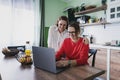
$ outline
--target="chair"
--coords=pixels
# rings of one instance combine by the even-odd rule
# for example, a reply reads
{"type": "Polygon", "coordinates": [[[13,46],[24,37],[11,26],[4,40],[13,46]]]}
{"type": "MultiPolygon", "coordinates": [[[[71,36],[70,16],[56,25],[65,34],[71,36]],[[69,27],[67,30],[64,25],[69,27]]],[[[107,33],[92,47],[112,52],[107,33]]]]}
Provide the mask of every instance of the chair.
{"type": "Polygon", "coordinates": [[[95,59],[97,51],[97,49],[89,49],[89,54],[88,58],[92,57],[92,65],[90,66],[94,67],[95,65],[95,59]]]}

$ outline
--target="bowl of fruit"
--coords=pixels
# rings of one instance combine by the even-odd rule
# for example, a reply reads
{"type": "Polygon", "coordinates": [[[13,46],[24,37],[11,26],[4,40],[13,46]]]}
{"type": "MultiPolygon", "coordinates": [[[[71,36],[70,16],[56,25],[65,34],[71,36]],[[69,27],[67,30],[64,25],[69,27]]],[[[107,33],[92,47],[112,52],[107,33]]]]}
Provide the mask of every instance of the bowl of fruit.
{"type": "Polygon", "coordinates": [[[18,62],[19,62],[23,65],[32,64],[33,60],[32,62],[32,57],[30,56],[23,55],[19,55],[17,58],[18,62]]]}
{"type": "Polygon", "coordinates": [[[19,50],[17,49],[10,49],[5,47],[5,48],[2,49],[2,53],[6,56],[14,56],[19,53],[19,50]]]}

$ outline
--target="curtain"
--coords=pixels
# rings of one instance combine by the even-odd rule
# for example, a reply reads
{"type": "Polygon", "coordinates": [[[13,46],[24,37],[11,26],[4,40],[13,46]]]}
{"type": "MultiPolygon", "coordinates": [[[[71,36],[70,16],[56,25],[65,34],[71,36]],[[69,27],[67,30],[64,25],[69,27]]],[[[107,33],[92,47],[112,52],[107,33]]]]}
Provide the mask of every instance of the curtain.
{"type": "Polygon", "coordinates": [[[35,14],[34,13],[35,18],[35,22],[34,33],[34,41],[33,45],[39,46],[40,42],[40,34],[41,36],[40,32],[41,26],[40,27],[41,23],[41,15],[40,4],[40,0],[34,0],[34,4],[35,2],[34,6],[34,10],[35,14]]]}
{"type": "Polygon", "coordinates": [[[40,35],[40,18],[41,20],[40,16],[41,14],[39,7],[40,7],[38,2],[40,1],[38,0],[0,0],[0,43],[3,48],[3,46],[14,45],[24,45],[26,41],[31,41],[29,42],[33,45],[39,45],[40,35]]]}
{"type": "Polygon", "coordinates": [[[44,41],[45,28],[44,21],[45,17],[44,13],[45,15],[45,9],[44,11],[45,7],[45,6],[44,2],[45,4],[44,0],[40,0],[40,5],[41,17],[41,22],[39,23],[41,23],[40,27],[41,25],[40,34],[40,42],[39,46],[45,46],[44,43],[45,39],[44,41]]]}

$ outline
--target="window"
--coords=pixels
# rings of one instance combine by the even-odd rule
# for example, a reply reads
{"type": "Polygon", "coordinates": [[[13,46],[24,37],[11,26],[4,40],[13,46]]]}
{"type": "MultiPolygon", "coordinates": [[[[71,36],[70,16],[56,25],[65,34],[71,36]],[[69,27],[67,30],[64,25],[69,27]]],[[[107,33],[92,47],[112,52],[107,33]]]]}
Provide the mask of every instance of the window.
{"type": "Polygon", "coordinates": [[[110,22],[115,22],[120,21],[120,3],[119,5],[120,1],[120,0],[108,0],[108,4],[107,13],[107,21],[110,22]]]}
{"type": "Polygon", "coordinates": [[[1,46],[12,45],[18,45],[25,44],[26,41],[30,41],[32,44],[35,38],[34,36],[35,30],[34,30],[35,28],[35,17],[34,0],[0,0],[0,42],[1,46]]]}

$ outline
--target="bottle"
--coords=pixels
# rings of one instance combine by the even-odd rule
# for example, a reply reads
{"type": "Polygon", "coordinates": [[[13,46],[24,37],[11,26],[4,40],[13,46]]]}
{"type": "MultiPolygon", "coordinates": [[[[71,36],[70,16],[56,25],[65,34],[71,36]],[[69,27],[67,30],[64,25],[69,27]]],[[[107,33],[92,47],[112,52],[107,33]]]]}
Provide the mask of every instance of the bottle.
{"type": "Polygon", "coordinates": [[[25,52],[26,57],[27,56],[31,56],[31,49],[30,42],[28,41],[26,41],[25,52]]]}
{"type": "Polygon", "coordinates": [[[93,42],[93,36],[91,34],[90,41],[91,45],[93,42]]]}
{"type": "Polygon", "coordinates": [[[102,5],[106,5],[106,1],[108,0],[103,0],[101,1],[102,5]]]}

